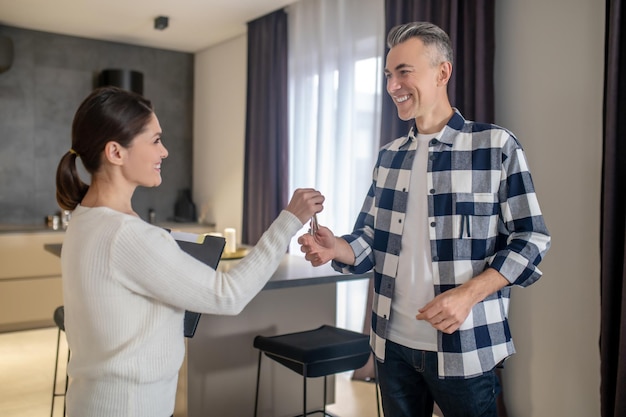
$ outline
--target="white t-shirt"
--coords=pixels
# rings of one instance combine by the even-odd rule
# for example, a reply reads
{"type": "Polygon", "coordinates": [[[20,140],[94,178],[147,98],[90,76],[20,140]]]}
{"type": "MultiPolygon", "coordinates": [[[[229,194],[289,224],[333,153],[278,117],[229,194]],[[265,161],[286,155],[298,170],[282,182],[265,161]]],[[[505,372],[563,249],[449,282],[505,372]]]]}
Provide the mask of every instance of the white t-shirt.
{"type": "Polygon", "coordinates": [[[173,414],[178,374],[184,355],[183,319],[185,310],[215,314],[238,314],[261,289],[283,259],[291,237],[301,229],[302,223],[291,213],[283,211],[247,256],[227,273],[217,272],[180,249],[169,233],[138,218],[106,208],[89,208],[78,206],[74,211],[63,242],[61,260],[66,333],[71,353],[68,371],[71,380],[67,395],[67,415],[75,417],[168,417],[173,414]]]}
{"type": "Polygon", "coordinates": [[[437,351],[437,331],[426,321],[417,320],[418,309],[422,307],[434,298],[434,294],[429,233],[428,229],[427,184],[428,142],[437,134],[418,134],[416,138],[418,145],[411,173],[410,183],[404,229],[401,243],[402,247],[400,254],[391,310],[388,339],[401,345],[414,349],[433,351],[437,351]]]}

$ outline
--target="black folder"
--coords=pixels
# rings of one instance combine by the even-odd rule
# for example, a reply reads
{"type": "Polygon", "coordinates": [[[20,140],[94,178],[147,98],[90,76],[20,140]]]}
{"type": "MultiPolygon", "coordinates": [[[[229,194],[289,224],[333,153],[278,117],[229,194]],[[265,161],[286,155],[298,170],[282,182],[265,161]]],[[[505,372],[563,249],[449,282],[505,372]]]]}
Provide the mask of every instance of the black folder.
{"type": "MultiPolygon", "coordinates": [[[[172,232],[172,235],[183,250],[195,258],[203,262],[214,269],[216,269],[221,257],[225,244],[225,240],[223,237],[210,235],[198,235],[190,233],[178,232],[172,232]]],[[[184,336],[190,338],[194,336],[201,314],[196,312],[186,311],[184,318],[184,336]]]]}

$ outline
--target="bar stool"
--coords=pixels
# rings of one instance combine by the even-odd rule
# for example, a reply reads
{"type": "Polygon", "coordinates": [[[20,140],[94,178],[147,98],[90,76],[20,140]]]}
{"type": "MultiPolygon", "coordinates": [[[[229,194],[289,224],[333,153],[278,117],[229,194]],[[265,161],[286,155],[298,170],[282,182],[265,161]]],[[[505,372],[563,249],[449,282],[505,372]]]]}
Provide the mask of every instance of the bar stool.
{"type": "MultiPolygon", "coordinates": [[[[64,306],[60,306],[55,309],[53,316],[54,321],[58,328],[57,342],[55,366],[52,391],[52,400],[50,417],[52,417],[54,412],[54,406],[56,397],[60,396],[64,397],[63,417],[66,415],[66,411],[65,396],[67,391],[69,378],[66,372],[64,391],[61,392],[57,392],[57,377],[61,335],[61,331],[65,331],[64,318],[64,306]]],[[[68,347],[67,362],[69,362],[70,351],[68,347]]]]}
{"type": "MultiPolygon", "coordinates": [[[[261,363],[262,354],[285,366],[303,376],[303,410],[302,417],[312,414],[321,413],[325,416],[330,416],[326,412],[326,398],[327,376],[359,368],[365,365],[370,355],[369,336],[364,334],[342,329],[327,325],[323,325],[317,329],[275,336],[256,336],[254,340],[254,347],[259,349],[254,416],[257,417],[261,363]],[[322,409],[307,412],[307,378],[319,377],[324,376],[324,400],[322,409]]],[[[380,417],[378,386],[376,380],[376,396],[378,413],[380,417]]]]}

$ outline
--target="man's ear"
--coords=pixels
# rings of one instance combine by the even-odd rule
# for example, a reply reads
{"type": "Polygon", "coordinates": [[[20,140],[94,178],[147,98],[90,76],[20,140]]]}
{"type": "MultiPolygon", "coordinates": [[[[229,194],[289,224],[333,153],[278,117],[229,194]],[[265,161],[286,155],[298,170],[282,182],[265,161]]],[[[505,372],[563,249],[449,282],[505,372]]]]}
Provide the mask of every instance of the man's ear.
{"type": "Polygon", "coordinates": [[[451,76],[452,70],[452,64],[448,61],[444,61],[446,62],[442,62],[439,66],[438,80],[440,84],[441,85],[447,85],[451,76]]]}
{"type": "Polygon", "coordinates": [[[125,148],[124,148],[118,143],[114,141],[110,141],[105,145],[104,154],[105,158],[113,165],[122,165],[125,152],[125,148]]]}

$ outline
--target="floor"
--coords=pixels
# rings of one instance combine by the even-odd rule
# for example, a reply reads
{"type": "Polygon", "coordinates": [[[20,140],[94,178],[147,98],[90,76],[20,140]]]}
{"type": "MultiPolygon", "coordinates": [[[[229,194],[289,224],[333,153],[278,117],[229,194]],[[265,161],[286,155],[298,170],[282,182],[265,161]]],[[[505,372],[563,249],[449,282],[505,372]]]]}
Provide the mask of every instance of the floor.
{"type": "MultiPolygon", "coordinates": [[[[16,332],[0,333],[0,388],[0,414],[4,417],[35,417],[46,416],[50,414],[52,386],[52,382],[54,371],[54,361],[56,352],[57,328],[42,329],[16,332]]],[[[62,353],[67,351],[64,337],[61,337],[62,353]]],[[[64,368],[62,368],[59,380],[59,387],[61,386],[64,376],[64,368]]],[[[62,415],[62,401],[56,401],[60,406],[57,415],[62,415]]]]}
{"type": "MultiPolygon", "coordinates": [[[[57,332],[56,328],[47,328],[27,331],[0,333],[0,415],[4,417],[38,417],[50,415],[52,384],[54,369],[54,361],[56,352],[57,332]]],[[[349,374],[342,374],[337,377],[336,403],[326,408],[330,413],[343,417],[376,417],[376,407],[375,384],[361,381],[352,381],[349,374]]],[[[56,400],[55,416],[62,416],[63,400],[56,400]]],[[[65,374],[62,366],[58,379],[58,388],[62,387],[65,374]]],[[[61,343],[61,352],[68,352],[62,332],[61,343]]]]}

